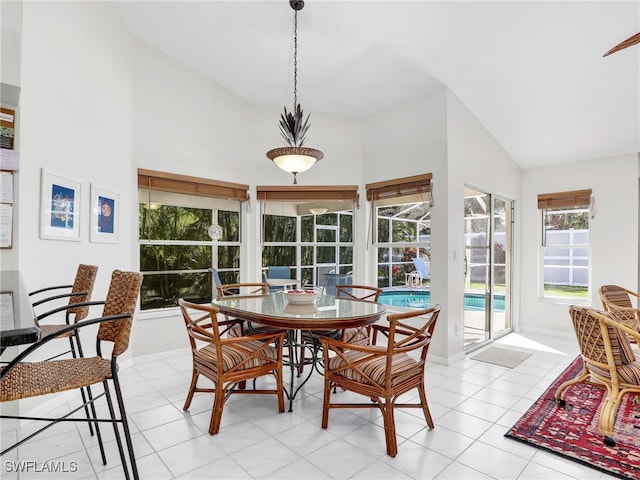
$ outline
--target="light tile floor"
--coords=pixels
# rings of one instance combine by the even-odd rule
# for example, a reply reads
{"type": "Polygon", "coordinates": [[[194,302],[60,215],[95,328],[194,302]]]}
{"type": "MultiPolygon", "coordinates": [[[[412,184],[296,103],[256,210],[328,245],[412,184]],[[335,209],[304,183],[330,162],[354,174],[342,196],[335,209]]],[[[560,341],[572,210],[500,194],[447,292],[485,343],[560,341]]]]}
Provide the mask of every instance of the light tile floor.
{"type": "MultiPolygon", "coordinates": [[[[449,367],[429,362],[426,375],[428,399],[436,428],[429,431],[419,410],[398,410],[396,416],[399,452],[395,459],[386,456],[381,416],[378,410],[331,410],[328,429],[321,430],[322,378],[315,373],[294,401],[294,412],[277,413],[275,396],[231,396],[225,406],[221,431],[214,437],[207,433],[212,401],[210,394],[197,394],[188,413],[182,409],[190,378],[191,358],[188,349],[136,359],[133,366],[120,372],[126,405],[131,422],[140,476],[144,479],[438,479],[575,479],[584,480],[613,478],[588,467],[504,437],[505,433],[576,356],[578,351],[575,339],[515,332],[495,342],[501,346],[527,351],[533,354],[517,367],[511,369],[472,360],[472,354],[449,367]]],[[[95,437],[90,436],[85,424],[67,423],[58,425],[2,458],[2,479],[59,478],[118,479],[123,477],[112,430],[102,428],[107,441],[107,466],[102,465],[95,437]],[[58,460],[68,471],[58,473],[31,471],[18,474],[11,470],[17,460],[58,460]]],[[[17,432],[2,424],[2,444],[30,430],[29,424],[17,432]]],[[[348,400],[350,393],[342,391],[337,394],[348,400]]]]}

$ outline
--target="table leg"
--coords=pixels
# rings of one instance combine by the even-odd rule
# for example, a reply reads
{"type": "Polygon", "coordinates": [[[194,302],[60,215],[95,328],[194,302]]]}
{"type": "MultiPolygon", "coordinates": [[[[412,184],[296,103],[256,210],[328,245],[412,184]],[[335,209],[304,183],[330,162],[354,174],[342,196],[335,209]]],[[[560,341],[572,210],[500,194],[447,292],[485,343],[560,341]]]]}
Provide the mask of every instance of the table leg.
{"type": "MultiPolygon", "coordinates": [[[[297,338],[301,333],[297,330],[291,329],[287,331],[287,339],[288,359],[282,363],[290,368],[290,377],[289,388],[284,387],[285,393],[289,401],[289,412],[293,411],[292,405],[296,395],[299,391],[307,382],[313,373],[315,368],[317,371],[318,355],[318,351],[311,345],[302,342],[297,338]],[[306,375],[298,385],[294,387],[295,379],[300,377],[299,373],[299,366],[303,363],[298,353],[301,347],[310,349],[311,355],[311,360],[307,363],[311,363],[311,367],[306,375]]],[[[304,363],[307,364],[306,360],[304,363]]]]}

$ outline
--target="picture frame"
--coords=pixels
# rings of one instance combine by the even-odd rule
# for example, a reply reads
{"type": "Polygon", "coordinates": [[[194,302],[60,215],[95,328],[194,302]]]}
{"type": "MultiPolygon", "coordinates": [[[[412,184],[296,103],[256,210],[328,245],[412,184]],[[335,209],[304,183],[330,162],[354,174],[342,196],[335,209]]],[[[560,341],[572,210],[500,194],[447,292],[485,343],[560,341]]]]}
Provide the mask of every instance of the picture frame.
{"type": "Polygon", "coordinates": [[[100,243],[119,243],[119,207],[120,205],[119,194],[97,186],[92,183],[90,190],[91,201],[90,204],[91,213],[90,218],[90,241],[100,243]]]}
{"type": "Polygon", "coordinates": [[[55,174],[42,168],[41,175],[40,233],[41,239],[49,239],[73,241],[80,241],[81,206],[82,186],[81,182],[55,174]]]}

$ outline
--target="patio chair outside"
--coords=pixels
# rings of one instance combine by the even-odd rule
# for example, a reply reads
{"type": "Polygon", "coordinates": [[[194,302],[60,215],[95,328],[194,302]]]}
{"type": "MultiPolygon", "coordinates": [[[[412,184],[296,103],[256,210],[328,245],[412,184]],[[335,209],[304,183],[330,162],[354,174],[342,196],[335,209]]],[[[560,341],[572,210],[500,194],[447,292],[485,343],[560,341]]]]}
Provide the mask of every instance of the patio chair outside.
{"type": "Polygon", "coordinates": [[[416,279],[415,277],[416,286],[422,286],[424,280],[428,280],[430,278],[430,274],[427,266],[423,258],[418,257],[412,259],[416,269],[415,272],[416,279]]]}
{"type": "MultiPolygon", "coordinates": [[[[286,266],[269,266],[267,270],[266,278],[271,279],[291,279],[291,271],[290,267],[286,266]]],[[[269,291],[280,291],[286,289],[282,286],[269,286],[269,291]]],[[[262,280],[266,283],[266,279],[262,280]]]]}
{"type": "Polygon", "coordinates": [[[238,320],[218,321],[218,309],[210,305],[193,304],[180,299],[179,304],[183,315],[192,351],[193,365],[191,385],[183,409],[188,411],[195,392],[206,392],[215,394],[209,428],[209,434],[214,435],[219,432],[225,400],[232,394],[273,394],[277,396],[278,413],[284,412],[284,399],[282,375],[282,353],[285,332],[281,330],[269,333],[223,338],[222,331],[238,320]],[[276,384],[274,389],[256,389],[234,388],[239,384],[266,375],[272,375],[275,379],[276,384]],[[204,388],[196,386],[200,375],[213,382],[214,388],[204,388]]]}
{"type": "Polygon", "coordinates": [[[428,407],[425,389],[425,363],[434,328],[440,311],[440,306],[436,305],[430,308],[396,314],[387,316],[388,325],[373,324],[371,345],[358,345],[328,338],[320,337],[323,349],[325,371],[324,376],[324,395],[321,427],[327,429],[330,408],[380,408],[383,417],[387,454],[392,457],[396,456],[398,448],[395,427],[394,408],[421,408],[429,429],[434,429],[434,424],[428,407]],[[366,397],[366,401],[359,403],[331,403],[331,396],[335,386],[366,397]],[[416,388],[418,392],[419,401],[415,403],[396,403],[399,396],[416,388]],[[406,321],[418,317],[427,317],[417,327],[406,321]],[[377,345],[378,334],[386,338],[381,345],[377,345]]]}

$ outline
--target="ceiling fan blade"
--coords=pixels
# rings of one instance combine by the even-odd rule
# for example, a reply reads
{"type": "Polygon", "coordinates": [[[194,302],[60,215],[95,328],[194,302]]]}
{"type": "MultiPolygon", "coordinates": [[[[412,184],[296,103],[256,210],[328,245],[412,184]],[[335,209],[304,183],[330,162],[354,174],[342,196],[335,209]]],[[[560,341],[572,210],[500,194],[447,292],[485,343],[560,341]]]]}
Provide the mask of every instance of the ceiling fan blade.
{"type": "Polygon", "coordinates": [[[603,57],[604,57],[633,45],[640,43],[640,32],[632,36],[615,46],[604,54],[603,57]]]}

